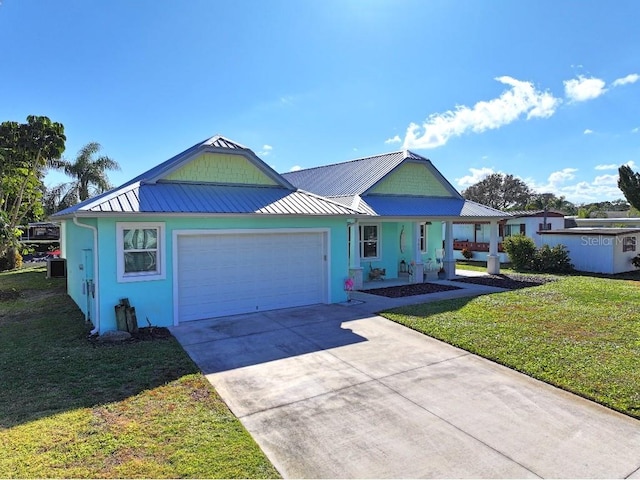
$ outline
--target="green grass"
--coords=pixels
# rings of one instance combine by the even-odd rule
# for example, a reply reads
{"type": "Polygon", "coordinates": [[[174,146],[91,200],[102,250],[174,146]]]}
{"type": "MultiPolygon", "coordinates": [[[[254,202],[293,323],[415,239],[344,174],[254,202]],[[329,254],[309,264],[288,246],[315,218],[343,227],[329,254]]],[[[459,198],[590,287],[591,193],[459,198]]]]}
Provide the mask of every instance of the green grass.
{"type": "Polygon", "coordinates": [[[460,299],[400,308],[384,313],[385,317],[431,336],[607,406],[636,418],[640,418],[640,285],[638,281],[582,276],[565,276],[554,282],[536,287],[467,299],[460,299]]]}
{"type": "Polygon", "coordinates": [[[0,443],[0,478],[124,478],[175,478],[179,477],[218,478],[270,478],[280,476],[262,452],[179,345],[173,338],[105,345],[91,343],[86,339],[89,329],[78,309],[66,294],[63,279],[46,279],[44,268],[27,268],[16,272],[0,273],[0,443]]]}

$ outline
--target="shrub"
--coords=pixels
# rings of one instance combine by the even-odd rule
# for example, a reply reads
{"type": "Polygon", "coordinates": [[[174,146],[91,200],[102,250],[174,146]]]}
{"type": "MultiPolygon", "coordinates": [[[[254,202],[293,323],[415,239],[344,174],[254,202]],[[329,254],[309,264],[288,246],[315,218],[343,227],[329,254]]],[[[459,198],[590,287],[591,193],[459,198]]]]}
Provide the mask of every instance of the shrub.
{"type": "Polygon", "coordinates": [[[14,248],[9,248],[4,256],[0,258],[0,271],[10,270],[17,269],[22,267],[22,256],[18,250],[14,248]]]}
{"type": "Polygon", "coordinates": [[[532,265],[532,269],[537,272],[560,273],[567,273],[573,270],[573,266],[570,261],[569,252],[565,246],[561,244],[551,247],[548,245],[544,245],[539,249],[535,253],[532,265]]]}
{"type": "Polygon", "coordinates": [[[514,235],[506,238],[503,243],[503,247],[508,255],[513,268],[516,270],[530,270],[532,269],[536,251],[536,246],[532,239],[523,235],[514,235]]]}
{"type": "Polygon", "coordinates": [[[473,256],[473,252],[467,248],[466,247],[461,250],[461,252],[462,256],[467,260],[472,258],[473,256]]]}
{"type": "Polygon", "coordinates": [[[631,259],[631,262],[635,268],[640,268],[640,254],[638,255],[631,259]]]}

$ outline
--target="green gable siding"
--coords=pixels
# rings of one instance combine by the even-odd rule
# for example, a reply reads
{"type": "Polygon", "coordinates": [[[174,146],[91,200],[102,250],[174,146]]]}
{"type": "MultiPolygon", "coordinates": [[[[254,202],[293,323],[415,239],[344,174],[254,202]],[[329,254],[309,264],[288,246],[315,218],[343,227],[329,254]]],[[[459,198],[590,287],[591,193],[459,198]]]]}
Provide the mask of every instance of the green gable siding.
{"type": "Polygon", "coordinates": [[[277,185],[277,183],[256,167],[252,162],[242,155],[210,153],[205,153],[165,177],[166,180],[179,181],[191,181],[230,184],[257,185],[277,185]]]}
{"type": "Polygon", "coordinates": [[[406,163],[393,171],[376,186],[372,189],[370,193],[381,194],[400,194],[422,196],[450,197],[451,193],[438,180],[424,165],[412,163],[406,163]]]}

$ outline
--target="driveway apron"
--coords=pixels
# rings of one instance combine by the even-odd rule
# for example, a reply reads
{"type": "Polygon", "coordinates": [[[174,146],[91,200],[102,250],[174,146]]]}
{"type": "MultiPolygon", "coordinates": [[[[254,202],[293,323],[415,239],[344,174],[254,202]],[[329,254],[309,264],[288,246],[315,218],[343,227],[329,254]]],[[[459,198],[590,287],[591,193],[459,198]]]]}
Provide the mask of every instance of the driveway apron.
{"type": "Polygon", "coordinates": [[[321,305],[186,323],[171,329],[175,336],[285,478],[636,478],[640,479],[640,422],[372,314],[365,303],[358,305],[321,305]]]}

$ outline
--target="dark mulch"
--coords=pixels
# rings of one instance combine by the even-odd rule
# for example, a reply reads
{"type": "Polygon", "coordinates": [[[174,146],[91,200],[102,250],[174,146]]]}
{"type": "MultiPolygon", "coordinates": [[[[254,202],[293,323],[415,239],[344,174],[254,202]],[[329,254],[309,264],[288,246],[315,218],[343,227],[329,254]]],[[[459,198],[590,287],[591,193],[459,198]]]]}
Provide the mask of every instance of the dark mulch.
{"type": "Polygon", "coordinates": [[[14,288],[9,289],[1,290],[0,291],[0,301],[9,301],[14,300],[20,297],[21,295],[20,291],[14,288]]]}
{"type": "Polygon", "coordinates": [[[498,275],[489,275],[481,277],[468,277],[455,280],[458,282],[476,284],[503,288],[512,290],[537,286],[557,280],[557,278],[552,276],[519,274],[502,274],[498,275]]]}
{"type": "Polygon", "coordinates": [[[416,284],[380,288],[367,290],[364,293],[394,298],[417,295],[427,294],[445,291],[456,290],[460,288],[454,286],[430,283],[420,283],[416,284]]]}
{"type": "Polygon", "coordinates": [[[172,336],[168,328],[162,327],[142,327],[144,328],[139,328],[137,333],[133,333],[132,336],[133,339],[141,341],[148,340],[163,339],[168,338],[172,336]]]}
{"type": "MultiPolygon", "coordinates": [[[[520,274],[502,274],[500,275],[488,275],[480,277],[472,277],[458,278],[454,281],[458,282],[498,287],[511,290],[538,286],[558,279],[552,276],[520,274]]],[[[378,288],[364,291],[366,293],[393,298],[434,293],[444,291],[455,290],[460,288],[447,285],[428,283],[413,284],[400,286],[378,288]]]]}

